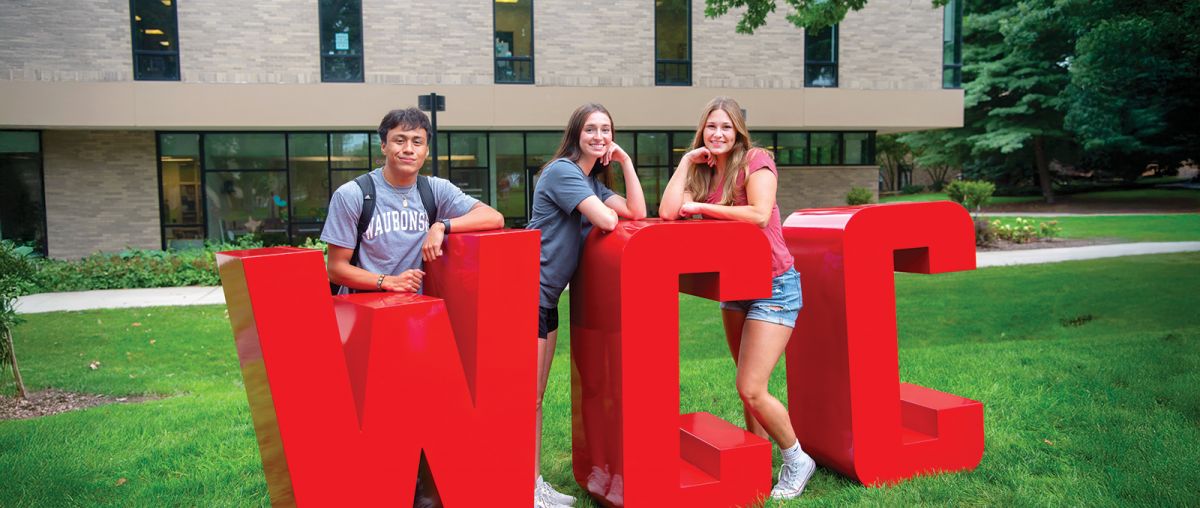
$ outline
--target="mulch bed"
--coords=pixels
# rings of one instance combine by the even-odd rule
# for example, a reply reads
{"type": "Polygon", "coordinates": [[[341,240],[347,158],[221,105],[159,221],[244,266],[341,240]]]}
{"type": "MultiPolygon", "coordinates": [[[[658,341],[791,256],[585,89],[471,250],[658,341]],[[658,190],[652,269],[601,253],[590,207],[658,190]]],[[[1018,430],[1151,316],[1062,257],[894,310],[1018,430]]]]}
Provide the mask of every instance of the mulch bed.
{"type": "Polygon", "coordinates": [[[8,420],[27,419],[51,415],[108,404],[119,403],[136,403],[161,398],[154,396],[140,396],[118,397],[113,396],[70,392],[52,388],[36,392],[29,393],[26,399],[18,399],[7,396],[0,396],[0,421],[8,420]]]}

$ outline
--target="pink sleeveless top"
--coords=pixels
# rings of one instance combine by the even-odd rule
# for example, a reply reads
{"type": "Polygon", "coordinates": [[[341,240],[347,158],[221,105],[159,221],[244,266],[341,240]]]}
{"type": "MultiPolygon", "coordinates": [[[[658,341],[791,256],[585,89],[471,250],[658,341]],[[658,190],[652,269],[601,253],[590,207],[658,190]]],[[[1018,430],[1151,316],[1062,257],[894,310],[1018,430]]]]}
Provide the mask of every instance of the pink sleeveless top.
{"type": "MultiPolygon", "coordinates": [[[[786,247],[782,233],[780,212],[777,203],[772,207],[771,216],[763,231],[766,236],[772,252],[772,277],[777,277],[793,266],[794,259],[786,247]]],[[[778,181],[778,171],[769,153],[761,149],[753,149],[749,155],[748,165],[750,174],[762,170],[769,170],[778,181]]],[[[739,170],[735,182],[736,188],[741,188],[743,192],[735,192],[734,206],[743,206],[748,205],[748,199],[744,191],[748,172],[739,170]]],[[[705,201],[714,205],[720,201],[723,191],[723,185],[718,181],[718,186],[707,197],[705,201]]]]}

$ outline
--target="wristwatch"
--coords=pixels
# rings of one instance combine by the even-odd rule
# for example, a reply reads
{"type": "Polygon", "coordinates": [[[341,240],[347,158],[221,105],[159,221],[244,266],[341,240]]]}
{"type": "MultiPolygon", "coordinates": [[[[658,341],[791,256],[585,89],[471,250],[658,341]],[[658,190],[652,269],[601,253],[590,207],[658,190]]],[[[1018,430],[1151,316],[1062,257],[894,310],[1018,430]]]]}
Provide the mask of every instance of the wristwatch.
{"type": "Polygon", "coordinates": [[[450,219],[443,219],[440,221],[444,226],[444,233],[449,234],[451,231],[451,226],[450,219]]]}

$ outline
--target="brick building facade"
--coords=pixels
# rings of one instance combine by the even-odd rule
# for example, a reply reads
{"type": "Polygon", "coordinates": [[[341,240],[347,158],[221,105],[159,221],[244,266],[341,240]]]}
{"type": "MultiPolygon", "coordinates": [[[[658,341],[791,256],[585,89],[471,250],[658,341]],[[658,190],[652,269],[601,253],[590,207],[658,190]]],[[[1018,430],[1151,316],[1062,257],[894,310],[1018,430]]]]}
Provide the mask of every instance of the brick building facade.
{"type": "MultiPolygon", "coordinates": [[[[329,189],[376,162],[373,130],[386,110],[416,104],[417,96],[433,92],[447,97],[447,109],[439,114],[441,172],[503,211],[513,225],[521,225],[528,204],[514,192],[528,192],[529,168],[539,165],[575,106],[600,101],[612,112],[621,144],[633,147],[648,195],[670,172],[706,101],[717,95],[733,96],[746,108],[749,125],[759,143],[772,143],[781,167],[780,209],[841,205],[850,187],[878,188],[872,147],[874,134],[959,126],[962,122],[962,90],[942,88],[944,9],[906,0],[875,0],[840,23],[835,41],[836,87],[806,84],[806,33],[787,22],[783,6],[753,36],[734,33],[738,10],[718,19],[705,19],[703,0],[682,1],[691,14],[656,27],[656,1],[617,0],[587,9],[567,0],[408,2],[283,0],[272,2],[153,0],[170,8],[174,25],[146,28],[137,11],[145,0],[78,2],[19,0],[7,3],[0,24],[0,152],[7,150],[4,137],[35,135],[38,141],[0,154],[0,173],[9,159],[37,160],[44,189],[26,192],[33,215],[41,214],[40,243],[52,257],[76,258],[94,251],[170,247],[247,231],[245,222],[276,224],[280,243],[308,237],[323,217],[319,206],[305,213],[303,203],[327,201],[329,189]],[[351,83],[331,82],[322,76],[327,17],[320,9],[335,5],[359,8],[358,28],[361,38],[334,36],[339,52],[358,55],[362,70],[351,83]],[[155,30],[174,33],[166,46],[177,63],[175,79],[139,79],[137,44],[155,30]],[[664,59],[656,59],[656,46],[685,43],[687,82],[661,85],[664,59]],[[298,189],[309,167],[322,167],[329,180],[298,189]],[[219,158],[229,143],[256,151],[219,158]],[[193,147],[176,153],[166,138],[193,147]],[[363,146],[368,153],[337,154],[363,146]],[[317,155],[299,153],[310,142],[317,155]]],[[[6,222],[0,235],[22,230],[6,222]]]]}

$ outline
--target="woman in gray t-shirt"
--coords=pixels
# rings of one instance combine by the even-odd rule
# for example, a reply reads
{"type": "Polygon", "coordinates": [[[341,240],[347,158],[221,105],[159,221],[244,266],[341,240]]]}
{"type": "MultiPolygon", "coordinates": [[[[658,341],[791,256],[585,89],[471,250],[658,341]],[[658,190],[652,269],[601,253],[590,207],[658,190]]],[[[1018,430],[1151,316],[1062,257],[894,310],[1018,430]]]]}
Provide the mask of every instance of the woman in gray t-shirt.
{"type": "MultiPolygon", "coordinates": [[[[534,194],[532,216],[527,228],[541,230],[540,284],[538,346],[537,459],[534,467],[540,471],[542,402],[555,349],[558,324],[558,299],[577,269],[582,244],[592,226],[611,232],[616,227],[619,216],[637,220],[646,217],[646,204],[632,159],[625,150],[614,142],[614,130],[611,116],[602,105],[591,103],[579,107],[572,115],[553,160],[542,169],[534,194]],[[619,162],[623,173],[628,199],[611,191],[613,176],[610,162],[619,162]]],[[[539,474],[535,491],[535,506],[571,505],[575,498],[554,491],[539,474]]]]}

